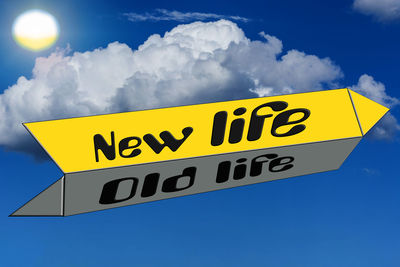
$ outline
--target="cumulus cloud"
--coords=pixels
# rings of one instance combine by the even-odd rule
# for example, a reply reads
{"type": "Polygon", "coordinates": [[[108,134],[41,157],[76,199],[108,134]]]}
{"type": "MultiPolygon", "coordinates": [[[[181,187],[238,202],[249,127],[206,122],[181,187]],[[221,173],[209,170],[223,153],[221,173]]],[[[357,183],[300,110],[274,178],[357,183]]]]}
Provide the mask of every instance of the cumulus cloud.
{"type": "Polygon", "coordinates": [[[138,13],[131,12],[122,14],[125,16],[132,22],[141,21],[151,21],[155,22],[162,21],[174,21],[183,22],[198,21],[223,19],[227,19],[236,21],[247,22],[250,20],[244,17],[238,16],[231,16],[223,15],[212,13],[190,12],[182,12],[174,10],[156,9],[152,12],[138,13]]]}
{"type": "MultiPolygon", "coordinates": [[[[105,47],[85,52],[76,52],[70,55],[61,49],[47,57],[37,58],[31,78],[21,77],[0,96],[0,145],[8,149],[18,150],[38,155],[38,147],[22,126],[22,122],[44,120],[136,110],[151,108],[220,101],[244,98],[319,90],[338,87],[337,82],[342,76],[340,68],[327,58],[321,58],[296,50],[290,50],[284,53],[282,43],[278,38],[261,32],[261,41],[248,39],[243,32],[234,22],[223,20],[213,22],[198,22],[177,26],[162,36],[154,34],[135,50],[125,44],[114,42],[105,47]]],[[[384,89],[378,95],[387,101],[391,101],[384,89]]],[[[360,88],[364,88],[373,95],[373,90],[361,83],[360,88]]]]}
{"type": "Polygon", "coordinates": [[[362,13],[367,15],[371,15],[382,21],[388,21],[398,19],[400,18],[400,0],[355,0],[353,3],[353,8],[358,11],[362,13]]]}
{"type": "MultiPolygon", "coordinates": [[[[373,77],[366,74],[364,74],[359,78],[358,85],[350,86],[349,88],[359,93],[376,102],[389,108],[393,108],[394,106],[398,105],[400,101],[397,98],[391,97],[386,94],[386,90],[384,84],[379,82],[375,81],[373,77]]],[[[391,140],[400,130],[400,126],[396,118],[389,112],[377,123],[367,135],[375,139],[387,140],[391,140]]]]}

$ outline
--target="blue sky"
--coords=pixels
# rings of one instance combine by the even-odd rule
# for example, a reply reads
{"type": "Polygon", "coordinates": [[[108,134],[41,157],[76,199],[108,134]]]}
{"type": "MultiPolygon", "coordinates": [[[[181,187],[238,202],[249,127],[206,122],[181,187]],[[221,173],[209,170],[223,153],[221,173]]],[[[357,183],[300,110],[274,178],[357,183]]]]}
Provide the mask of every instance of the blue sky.
{"type": "Polygon", "coordinates": [[[288,266],[399,266],[400,230],[398,163],[399,140],[397,119],[400,82],[398,76],[400,29],[399,1],[358,0],[355,4],[351,1],[200,1],[136,2],[114,1],[36,1],[0,2],[0,62],[2,69],[0,73],[0,154],[2,186],[0,190],[1,266],[288,266]],[[391,115],[383,120],[355,149],[339,170],[277,181],[63,218],[11,218],[7,216],[63,175],[53,162],[43,158],[20,126],[25,121],[57,118],[249,97],[253,96],[338,88],[346,86],[391,107],[391,115]],[[55,46],[39,53],[24,50],[15,43],[11,35],[12,22],[21,12],[33,8],[41,8],[53,14],[60,24],[60,37],[55,46]],[[207,59],[207,65],[198,65],[201,52],[207,59]],[[205,82],[195,76],[197,72],[210,78],[205,82]],[[197,66],[196,73],[187,70],[186,66],[197,66]],[[144,71],[141,75],[133,75],[136,67],[144,71]],[[190,24],[201,19],[210,24],[190,24]],[[24,92],[28,97],[18,97],[18,92],[24,92]]]}

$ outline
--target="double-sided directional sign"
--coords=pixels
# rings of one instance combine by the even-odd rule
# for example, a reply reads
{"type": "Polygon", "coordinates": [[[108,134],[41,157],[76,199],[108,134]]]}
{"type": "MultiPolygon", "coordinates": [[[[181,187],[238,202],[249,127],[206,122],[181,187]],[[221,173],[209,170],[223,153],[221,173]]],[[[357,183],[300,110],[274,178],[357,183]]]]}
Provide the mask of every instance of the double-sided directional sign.
{"type": "Polygon", "coordinates": [[[64,173],[64,176],[15,212],[11,216],[65,216],[198,193],[337,169],[372,126],[386,113],[388,109],[348,89],[323,91],[186,106],[95,116],[28,123],[24,124],[64,173]]]}

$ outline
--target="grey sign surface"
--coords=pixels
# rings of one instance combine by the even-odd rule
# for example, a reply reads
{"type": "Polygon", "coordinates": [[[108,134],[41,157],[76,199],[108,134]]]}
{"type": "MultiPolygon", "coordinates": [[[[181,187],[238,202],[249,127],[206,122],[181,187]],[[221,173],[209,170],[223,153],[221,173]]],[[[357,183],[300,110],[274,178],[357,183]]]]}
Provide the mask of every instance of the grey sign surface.
{"type": "Polygon", "coordinates": [[[96,170],[84,172],[68,173],[62,178],[18,210],[11,216],[38,216],[42,215],[65,216],[113,208],[181,196],[217,190],[320,172],[338,169],[343,162],[359,142],[362,137],[352,138],[264,149],[168,161],[96,170]]]}

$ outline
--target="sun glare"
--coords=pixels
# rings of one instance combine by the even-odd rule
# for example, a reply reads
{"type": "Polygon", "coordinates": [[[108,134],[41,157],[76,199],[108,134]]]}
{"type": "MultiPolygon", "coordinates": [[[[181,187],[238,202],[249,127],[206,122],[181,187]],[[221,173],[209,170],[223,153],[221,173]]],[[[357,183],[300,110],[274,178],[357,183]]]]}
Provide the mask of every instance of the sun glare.
{"type": "Polygon", "coordinates": [[[18,16],[15,21],[12,30],[14,38],[19,45],[25,48],[30,50],[37,51],[43,50],[52,46],[55,42],[57,40],[59,31],[57,22],[55,18],[50,14],[44,11],[40,10],[29,10],[18,16]]]}

